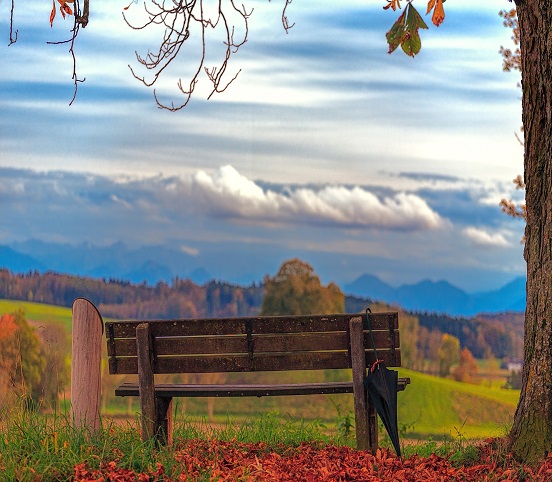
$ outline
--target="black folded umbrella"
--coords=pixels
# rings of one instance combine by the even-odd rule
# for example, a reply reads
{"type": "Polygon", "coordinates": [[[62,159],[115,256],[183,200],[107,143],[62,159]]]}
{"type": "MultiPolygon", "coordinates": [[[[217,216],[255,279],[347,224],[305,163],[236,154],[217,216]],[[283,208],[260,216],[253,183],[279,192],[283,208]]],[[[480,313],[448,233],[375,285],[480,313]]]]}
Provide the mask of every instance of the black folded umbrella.
{"type": "Polygon", "coordinates": [[[399,440],[397,415],[398,411],[397,406],[397,396],[398,372],[387,368],[383,360],[379,360],[371,326],[369,313],[371,312],[369,308],[366,311],[366,319],[376,360],[369,370],[367,376],[364,381],[364,385],[368,392],[369,396],[389,435],[392,443],[398,456],[401,456],[399,440]]]}
{"type": "Polygon", "coordinates": [[[398,456],[401,456],[398,431],[397,411],[397,392],[398,372],[387,368],[384,362],[377,360],[369,370],[364,382],[366,388],[374,406],[384,425],[390,437],[392,443],[398,456]]]}

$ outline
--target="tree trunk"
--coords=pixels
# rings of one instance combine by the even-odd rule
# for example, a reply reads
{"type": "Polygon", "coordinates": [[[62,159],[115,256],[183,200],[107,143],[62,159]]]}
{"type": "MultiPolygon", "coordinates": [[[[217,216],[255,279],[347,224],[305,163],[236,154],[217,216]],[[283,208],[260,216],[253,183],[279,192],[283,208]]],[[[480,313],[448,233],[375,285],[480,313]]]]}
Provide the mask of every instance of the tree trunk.
{"type": "Polygon", "coordinates": [[[511,432],[511,448],[518,457],[527,462],[542,460],[552,449],[552,158],[552,3],[548,0],[516,0],[519,25],[522,66],[522,99],[525,145],[524,162],[527,214],[525,256],[527,264],[527,300],[525,322],[524,363],[522,389],[511,432]]]}

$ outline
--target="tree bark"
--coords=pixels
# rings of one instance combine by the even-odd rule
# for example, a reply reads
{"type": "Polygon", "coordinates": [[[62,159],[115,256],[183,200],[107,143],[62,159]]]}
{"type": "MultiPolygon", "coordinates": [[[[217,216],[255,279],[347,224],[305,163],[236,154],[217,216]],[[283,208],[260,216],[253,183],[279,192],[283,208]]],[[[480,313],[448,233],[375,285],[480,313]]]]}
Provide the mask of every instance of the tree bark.
{"type": "Polygon", "coordinates": [[[548,0],[516,0],[519,25],[522,68],[522,99],[524,134],[524,167],[527,213],[526,240],[524,256],[527,263],[527,300],[525,322],[524,363],[521,394],[510,435],[512,449],[518,458],[529,463],[544,459],[552,449],[552,158],[552,3],[548,0]]]}

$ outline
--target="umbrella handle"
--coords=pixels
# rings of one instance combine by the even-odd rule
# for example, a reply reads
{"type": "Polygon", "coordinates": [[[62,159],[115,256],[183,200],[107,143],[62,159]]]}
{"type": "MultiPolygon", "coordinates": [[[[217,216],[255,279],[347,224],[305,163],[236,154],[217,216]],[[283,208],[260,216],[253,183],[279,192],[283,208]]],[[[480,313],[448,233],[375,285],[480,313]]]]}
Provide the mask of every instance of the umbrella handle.
{"type": "Polygon", "coordinates": [[[366,316],[367,323],[369,331],[373,349],[375,355],[376,363],[378,362],[378,355],[372,329],[370,320],[369,315],[371,312],[370,308],[368,307],[365,312],[366,316]]]}

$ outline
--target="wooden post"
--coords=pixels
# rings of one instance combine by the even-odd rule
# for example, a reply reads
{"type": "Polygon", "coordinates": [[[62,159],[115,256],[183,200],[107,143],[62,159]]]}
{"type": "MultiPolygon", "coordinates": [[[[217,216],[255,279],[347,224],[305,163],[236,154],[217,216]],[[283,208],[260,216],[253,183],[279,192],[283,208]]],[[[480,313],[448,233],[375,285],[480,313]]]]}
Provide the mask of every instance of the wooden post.
{"type": "Polygon", "coordinates": [[[72,312],[72,351],[71,374],[71,422],[75,428],[85,428],[92,431],[97,431],[100,427],[101,364],[103,324],[101,315],[96,308],[88,299],[78,298],[73,301],[72,312]]]}
{"type": "Polygon", "coordinates": [[[153,355],[152,350],[152,342],[151,338],[150,327],[148,323],[141,323],[136,329],[137,356],[139,393],[140,398],[141,414],[142,441],[147,441],[153,437],[157,437],[157,429],[156,425],[157,417],[156,401],[154,387],[153,355]]]}
{"type": "Polygon", "coordinates": [[[172,445],[173,441],[173,410],[172,397],[156,397],[156,411],[157,409],[155,429],[157,432],[157,440],[160,445],[172,445]]]}
{"type": "Polygon", "coordinates": [[[368,424],[369,446],[370,450],[374,455],[378,448],[378,418],[376,410],[370,396],[367,396],[368,418],[368,424]]]}
{"type": "Polygon", "coordinates": [[[366,376],[366,358],[364,345],[363,321],[361,316],[350,318],[350,331],[351,357],[353,385],[355,424],[357,449],[364,450],[370,448],[367,400],[367,393],[363,383],[366,376]]]}

